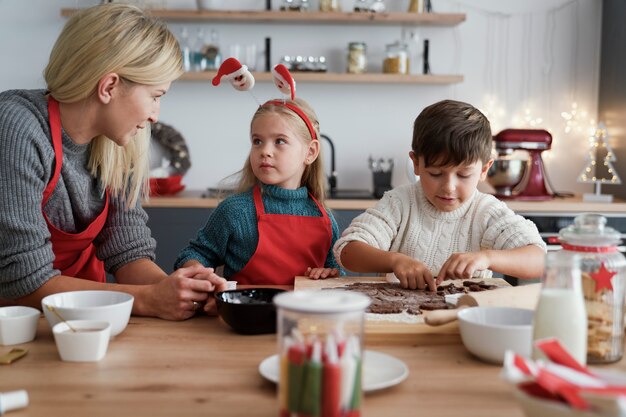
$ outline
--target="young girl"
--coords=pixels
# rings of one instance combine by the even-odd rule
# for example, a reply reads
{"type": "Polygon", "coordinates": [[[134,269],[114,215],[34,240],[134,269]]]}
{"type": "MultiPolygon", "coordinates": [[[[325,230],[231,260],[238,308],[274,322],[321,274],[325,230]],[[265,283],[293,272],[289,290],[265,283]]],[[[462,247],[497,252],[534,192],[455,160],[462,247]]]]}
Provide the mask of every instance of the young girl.
{"type": "Polygon", "coordinates": [[[332,247],[339,233],[335,219],[323,206],[325,179],[320,154],[319,127],[316,114],[306,102],[300,99],[290,100],[271,100],[259,107],[251,122],[251,151],[242,170],[237,194],[228,197],[212,212],[206,224],[178,257],[174,268],[187,267],[198,263],[208,267],[224,266],[224,277],[242,284],[269,284],[292,285],[296,275],[305,275],[313,279],[340,276],[340,270],[332,252],[332,247]]]}

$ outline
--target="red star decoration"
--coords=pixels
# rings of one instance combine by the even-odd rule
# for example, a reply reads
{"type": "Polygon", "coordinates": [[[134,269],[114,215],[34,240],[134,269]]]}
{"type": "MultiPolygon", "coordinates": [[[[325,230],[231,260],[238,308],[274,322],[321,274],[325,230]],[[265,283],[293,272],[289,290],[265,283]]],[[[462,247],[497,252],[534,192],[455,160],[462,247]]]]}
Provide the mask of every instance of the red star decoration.
{"type": "Polygon", "coordinates": [[[593,279],[595,280],[596,284],[595,293],[600,292],[601,289],[605,288],[608,290],[613,291],[613,288],[611,282],[612,277],[616,275],[616,272],[612,272],[605,268],[603,261],[599,270],[595,272],[590,274],[593,279]]]}

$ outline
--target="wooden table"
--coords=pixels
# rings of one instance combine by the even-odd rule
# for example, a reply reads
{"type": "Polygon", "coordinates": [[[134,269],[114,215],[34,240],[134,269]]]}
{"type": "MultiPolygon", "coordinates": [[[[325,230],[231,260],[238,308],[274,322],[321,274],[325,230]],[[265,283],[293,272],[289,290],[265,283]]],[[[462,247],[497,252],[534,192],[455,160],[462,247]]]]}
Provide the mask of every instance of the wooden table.
{"type": "MultiPolygon", "coordinates": [[[[258,365],[264,358],[276,352],[276,335],[241,336],[233,333],[219,318],[201,316],[182,322],[172,322],[149,318],[132,317],[126,330],[111,341],[107,355],[101,362],[79,363],[62,362],[58,356],[51,331],[45,319],[41,317],[36,340],[20,346],[29,349],[28,355],[10,365],[0,366],[0,392],[26,388],[30,397],[30,407],[9,413],[10,417],[103,416],[277,416],[276,386],[259,375],[258,365]]],[[[366,348],[390,354],[404,361],[410,369],[409,378],[397,386],[365,395],[363,411],[365,417],[388,416],[495,416],[522,417],[522,412],[515,402],[510,386],[499,379],[500,367],[481,363],[465,351],[457,334],[429,335],[419,334],[412,340],[366,339],[366,348]]],[[[1,354],[12,347],[0,347],[1,354]]],[[[623,360],[617,367],[624,368],[623,360]]]]}

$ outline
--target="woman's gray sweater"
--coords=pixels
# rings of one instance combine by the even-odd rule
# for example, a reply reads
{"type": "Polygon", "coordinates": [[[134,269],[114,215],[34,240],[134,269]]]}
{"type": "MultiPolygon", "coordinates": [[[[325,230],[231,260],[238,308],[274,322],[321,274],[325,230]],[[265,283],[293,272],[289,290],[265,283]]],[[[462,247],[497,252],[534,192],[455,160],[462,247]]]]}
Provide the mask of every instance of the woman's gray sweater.
{"type": "MultiPolygon", "coordinates": [[[[0,298],[17,298],[32,293],[53,276],[59,275],[60,271],[53,268],[54,255],[50,240],[50,235],[42,211],[43,192],[54,172],[54,156],[48,120],[47,99],[43,90],[14,90],[0,93],[0,298]]],[[[75,233],[82,231],[101,211],[104,205],[102,190],[98,180],[91,175],[87,167],[91,145],[78,145],[63,131],[63,162],[59,180],[44,209],[49,221],[64,232],[75,233]]],[[[138,202],[136,207],[125,210],[116,198],[111,198],[106,224],[94,242],[98,258],[104,261],[107,272],[113,273],[128,262],[143,258],[154,259],[156,244],[146,224],[147,215],[138,202]]]]}

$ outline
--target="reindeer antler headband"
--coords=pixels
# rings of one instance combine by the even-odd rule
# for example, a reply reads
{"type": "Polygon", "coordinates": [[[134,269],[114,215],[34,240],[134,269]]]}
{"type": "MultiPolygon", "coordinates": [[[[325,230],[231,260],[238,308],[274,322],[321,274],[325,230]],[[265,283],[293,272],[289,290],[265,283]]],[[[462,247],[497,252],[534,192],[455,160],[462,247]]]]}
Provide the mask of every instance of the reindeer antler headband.
{"type": "MultiPolygon", "coordinates": [[[[243,65],[236,59],[231,57],[225,60],[220,67],[216,75],[212,80],[212,86],[218,86],[223,78],[228,80],[233,87],[239,91],[248,91],[252,94],[251,90],[255,84],[255,80],[252,74],[245,65],[243,65]]],[[[274,83],[278,89],[292,101],[295,99],[296,83],[286,66],[281,63],[273,67],[272,72],[274,83]]],[[[284,106],[298,115],[305,123],[314,141],[318,139],[312,123],[304,111],[298,106],[285,100],[270,100],[260,106],[272,105],[277,106],[284,106]]]]}

